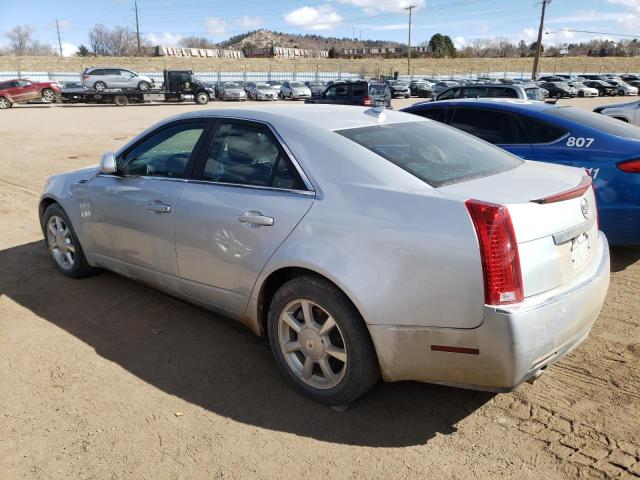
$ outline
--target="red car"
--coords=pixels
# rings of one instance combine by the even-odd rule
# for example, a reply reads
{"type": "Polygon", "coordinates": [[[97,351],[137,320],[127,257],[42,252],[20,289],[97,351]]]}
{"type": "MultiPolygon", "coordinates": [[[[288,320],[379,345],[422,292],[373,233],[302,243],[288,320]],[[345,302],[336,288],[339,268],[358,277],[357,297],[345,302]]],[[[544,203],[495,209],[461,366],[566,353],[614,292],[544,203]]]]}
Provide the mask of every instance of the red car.
{"type": "Polygon", "coordinates": [[[0,82],[0,109],[10,108],[15,103],[21,103],[41,99],[50,102],[55,101],[61,90],[58,84],[54,82],[34,82],[23,79],[14,79],[0,82]]]}

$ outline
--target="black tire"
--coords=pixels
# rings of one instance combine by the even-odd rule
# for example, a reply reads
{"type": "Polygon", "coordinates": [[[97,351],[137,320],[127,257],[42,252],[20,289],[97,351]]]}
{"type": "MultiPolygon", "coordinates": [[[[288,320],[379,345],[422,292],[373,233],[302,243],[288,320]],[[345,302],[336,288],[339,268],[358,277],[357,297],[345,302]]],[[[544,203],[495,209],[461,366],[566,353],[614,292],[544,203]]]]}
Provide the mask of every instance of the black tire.
{"type": "Polygon", "coordinates": [[[605,91],[603,90],[598,90],[598,96],[603,96],[605,95],[605,91]]]}
{"type": "Polygon", "coordinates": [[[279,368],[291,384],[300,392],[318,402],[328,405],[347,405],[354,401],[377,383],[380,377],[379,366],[374,347],[364,320],[345,294],[328,281],[314,276],[302,276],[290,280],[279,288],[272,299],[268,314],[268,332],[271,348],[279,368]],[[332,388],[315,388],[305,382],[294,372],[285,359],[278,339],[279,317],[287,305],[299,299],[309,300],[324,309],[336,322],[348,356],[344,375],[338,384],[332,388]]]}
{"type": "Polygon", "coordinates": [[[52,203],[45,211],[42,218],[42,228],[45,239],[45,245],[49,251],[50,257],[56,268],[64,275],[71,278],[82,278],[97,273],[99,270],[89,265],[86,260],[83,251],[72,224],[63,208],[58,203],[52,203]],[[74,261],[70,268],[65,268],[58,263],[54,258],[52,250],[49,246],[46,229],[50,219],[53,215],[62,218],[68,228],[75,248],[74,261]]]}
{"type": "Polygon", "coordinates": [[[209,99],[209,95],[205,92],[200,92],[196,94],[195,99],[195,103],[200,105],[204,105],[208,103],[209,99]]]}
{"type": "Polygon", "coordinates": [[[150,90],[151,89],[151,85],[146,81],[140,81],[138,84],[138,89],[141,91],[146,92],[150,90]]]}
{"type": "Polygon", "coordinates": [[[559,92],[557,93],[556,93],[555,97],[558,99],[562,99],[564,95],[560,92],[559,92]]]}
{"type": "Polygon", "coordinates": [[[116,95],[113,99],[114,104],[117,106],[122,107],[127,105],[128,103],[128,99],[126,95],[116,95]]]}
{"type": "Polygon", "coordinates": [[[0,109],[8,109],[12,107],[12,102],[7,98],[3,96],[0,96],[0,109]]]}
{"type": "Polygon", "coordinates": [[[106,90],[107,88],[107,86],[105,82],[101,81],[98,81],[94,83],[94,89],[99,92],[102,92],[106,90]]]}
{"type": "Polygon", "coordinates": [[[621,90],[620,89],[617,93],[618,96],[624,96],[625,94],[625,92],[621,90]]]}
{"type": "Polygon", "coordinates": [[[578,97],[582,98],[583,96],[584,98],[585,94],[583,91],[579,91],[578,93],[578,97]]]}

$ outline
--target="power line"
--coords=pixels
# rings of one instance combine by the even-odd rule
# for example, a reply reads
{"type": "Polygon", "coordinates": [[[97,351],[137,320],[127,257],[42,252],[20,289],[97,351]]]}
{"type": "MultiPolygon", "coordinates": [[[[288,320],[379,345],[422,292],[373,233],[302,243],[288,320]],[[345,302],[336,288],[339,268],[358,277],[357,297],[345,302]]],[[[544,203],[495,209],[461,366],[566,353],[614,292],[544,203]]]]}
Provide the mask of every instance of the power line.
{"type": "Polygon", "coordinates": [[[544,19],[545,15],[546,7],[552,0],[541,0],[542,7],[538,35],[537,40],[536,49],[533,67],[532,74],[532,80],[536,80],[537,78],[539,59],[542,47],[541,43],[544,26],[544,19]]]}
{"type": "Polygon", "coordinates": [[[582,30],[563,28],[561,30],[552,32],[546,32],[549,33],[557,33],[561,31],[573,32],[578,33],[584,33],[601,35],[616,36],[621,37],[636,38],[640,38],[638,35],[634,35],[615,33],[602,32],[582,30]]]}

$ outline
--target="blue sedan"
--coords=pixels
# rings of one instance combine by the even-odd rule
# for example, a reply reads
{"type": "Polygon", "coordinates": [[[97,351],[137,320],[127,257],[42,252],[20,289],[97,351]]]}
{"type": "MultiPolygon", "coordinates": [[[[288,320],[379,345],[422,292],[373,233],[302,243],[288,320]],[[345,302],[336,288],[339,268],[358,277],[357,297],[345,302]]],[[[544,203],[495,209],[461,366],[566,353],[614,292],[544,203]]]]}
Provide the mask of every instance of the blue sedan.
{"type": "Polygon", "coordinates": [[[611,245],[640,245],[640,128],[600,115],[567,106],[511,99],[462,99],[458,100],[418,103],[402,110],[407,112],[448,124],[487,141],[525,159],[562,164],[585,168],[593,178],[596,189],[601,230],[605,232],[611,245]]]}

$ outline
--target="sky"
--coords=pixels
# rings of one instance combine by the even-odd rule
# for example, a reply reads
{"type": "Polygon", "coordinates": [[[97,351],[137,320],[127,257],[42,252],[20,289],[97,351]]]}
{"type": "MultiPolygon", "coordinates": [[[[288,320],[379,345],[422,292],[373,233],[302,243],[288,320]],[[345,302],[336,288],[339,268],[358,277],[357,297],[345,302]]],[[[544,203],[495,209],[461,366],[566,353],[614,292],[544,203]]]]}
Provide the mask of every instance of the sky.
{"type": "MultiPolygon", "coordinates": [[[[428,41],[432,34],[439,32],[450,36],[459,49],[479,38],[504,37],[514,41],[535,41],[540,13],[540,0],[328,0],[315,2],[310,0],[137,0],[141,35],[154,45],[174,46],[184,36],[205,36],[216,42],[247,31],[262,28],[291,33],[313,33],[321,35],[407,42],[408,5],[417,5],[413,12],[412,45],[428,41]]],[[[99,22],[109,27],[124,26],[135,28],[134,0],[104,0],[97,2],[82,0],[0,0],[0,46],[8,44],[5,33],[16,25],[31,25],[36,39],[57,46],[56,18],[60,26],[64,56],[72,55],[80,44],[88,45],[88,30],[99,22]]],[[[543,43],[547,45],[577,42],[594,38],[622,39],[624,35],[640,35],[640,0],[553,0],[547,9],[543,43]]]]}

